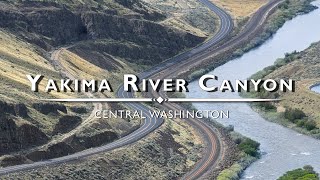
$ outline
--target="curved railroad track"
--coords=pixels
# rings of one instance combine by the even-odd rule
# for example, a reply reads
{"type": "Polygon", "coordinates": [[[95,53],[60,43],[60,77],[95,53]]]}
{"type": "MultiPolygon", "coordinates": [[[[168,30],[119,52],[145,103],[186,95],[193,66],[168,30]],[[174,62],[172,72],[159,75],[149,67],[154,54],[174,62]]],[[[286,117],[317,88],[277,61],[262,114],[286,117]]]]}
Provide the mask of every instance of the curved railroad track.
{"type": "MultiPolygon", "coordinates": [[[[223,50],[229,46],[232,46],[246,38],[251,33],[256,30],[259,26],[262,26],[270,10],[274,8],[279,1],[275,0],[258,10],[249,21],[247,27],[239,35],[222,45],[216,46],[229,35],[233,28],[233,23],[231,17],[225,12],[207,0],[199,0],[217,15],[221,21],[219,30],[213,37],[203,44],[189,51],[183,53],[168,60],[149,70],[144,72],[139,75],[140,78],[160,78],[174,77],[184,69],[200,63],[208,56],[223,50]]],[[[4,175],[10,173],[29,170],[46,166],[56,165],[84,158],[96,154],[112,150],[135,142],[139,140],[155,130],[163,123],[163,119],[152,118],[146,113],[150,110],[145,105],[138,103],[128,103],[125,105],[134,110],[143,111],[145,116],[147,117],[140,128],[126,136],[113,142],[100,147],[90,149],[66,156],[49,160],[27,164],[8,167],[0,169],[0,175],[4,175]]],[[[211,167],[217,163],[219,159],[224,154],[221,150],[221,143],[218,132],[210,126],[203,122],[197,119],[189,119],[188,123],[197,129],[202,133],[207,146],[203,157],[190,172],[183,177],[186,179],[195,179],[200,177],[208,171],[211,167]]],[[[123,85],[117,90],[117,96],[123,98],[133,98],[135,94],[123,91],[123,85]]],[[[164,108],[169,109],[182,109],[182,107],[177,104],[164,103],[164,108]]],[[[152,92],[152,96],[155,97],[160,96],[157,92],[152,92]]],[[[166,94],[161,94],[162,98],[166,94]]]]}

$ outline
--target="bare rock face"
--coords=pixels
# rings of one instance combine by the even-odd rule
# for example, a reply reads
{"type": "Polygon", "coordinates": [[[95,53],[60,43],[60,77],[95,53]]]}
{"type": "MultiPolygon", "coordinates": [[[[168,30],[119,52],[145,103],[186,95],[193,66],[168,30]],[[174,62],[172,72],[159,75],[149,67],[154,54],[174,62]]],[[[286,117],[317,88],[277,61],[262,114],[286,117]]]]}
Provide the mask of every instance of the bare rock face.
{"type": "Polygon", "coordinates": [[[28,110],[25,104],[21,103],[17,104],[14,105],[14,110],[17,116],[19,116],[25,118],[29,117],[28,114],[28,110]]]}
{"type": "Polygon", "coordinates": [[[1,115],[0,118],[0,155],[6,154],[7,153],[16,151],[30,147],[36,145],[45,144],[48,140],[48,138],[45,133],[44,133],[36,127],[30,124],[22,122],[18,124],[15,122],[20,120],[19,119],[15,119],[15,117],[6,115],[1,115]]]}
{"type": "MultiPolygon", "coordinates": [[[[0,28],[6,28],[24,38],[30,43],[38,45],[47,51],[54,46],[59,46],[78,41],[87,40],[107,39],[116,42],[107,44],[95,53],[104,58],[103,61],[107,61],[111,58],[101,56],[106,52],[111,55],[121,57],[131,62],[148,65],[158,63],[184,50],[195,46],[205,40],[205,38],[196,36],[186,32],[171,28],[156,22],[166,17],[140,0],[133,0],[129,1],[123,0],[118,0],[114,3],[122,4],[133,12],[126,15],[99,10],[93,10],[88,7],[77,8],[72,8],[66,5],[60,4],[40,2],[24,2],[13,4],[0,2],[0,20],[0,28]]],[[[102,68],[107,68],[102,61],[94,61],[97,66],[102,65],[102,68]]],[[[86,54],[79,54],[83,57],[86,54]]]]}
{"type": "Polygon", "coordinates": [[[86,107],[77,107],[75,106],[70,108],[72,112],[74,112],[80,114],[84,114],[88,112],[88,111],[86,107]]]}
{"type": "Polygon", "coordinates": [[[31,106],[35,109],[43,114],[48,115],[49,113],[58,114],[58,111],[60,111],[64,113],[67,113],[67,109],[64,105],[60,104],[46,103],[35,103],[31,106]]]}
{"type": "Polygon", "coordinates": [[[98,132],[94,134],[86,135],[76,135],[69,139],[70,143],[71,146],[79,150],[82,150],[98,146],[109,143],[119,138],[117,134],[116,133],[112,131],[106,130],[107,131],[98,132]]]}
{"type": "Polygon", "coordinates": [[[86,33],[86,29],[81,21],[80,16],[73,13],[69,10],[60,6],[60,5],[53,3],[29,2],[25,2],[15,6],[10,6],[6,4],[3,4],[4,8],[0,8],[0,27],[19,30],[35,33],[42,36],[42,39],[50,39],[51,45],[65,44],[66,42],[80,40],[86,33]]]}
{"type": "Polygon", "coordinates": [[[111,38],[117,40],[121,40],[125,39],[136,43],[142,45],[146,43],[149,45],[165,46],[169,46],[173,49],[178,49],[182,47],[187,47],[192,46],[204,40],[204,38],[200,38],[196,36],[192,35],[188,33],[169,28],[160,24],[150,21],[138,19],[130,19],[119,16],[115,16],[106,14],[91,12],[82,13],[82,20],[87,28],[88,34],[92,39],[98,38],[102,39],[107,38],[111,38]]]}
{"type": "Polygon", "coordinates": [[[3,101],[0,101],[0,113],[3,114],[8,114],[16,116],[25,117],[29,117],[28,114],[28,110],[25,104],[20,103],[18,104],[13,104],[7,103],[3,101]]]}
{"type": "Polygon", "coordinates": [[[0,101],[0,114],[7,114],[16,115],[16,113],[14,109],[14,105],[13,104],[9,104],[3,101],[0,101]]]}
{"type": "Polygon", "coordinates": [[[49,146],[46,150],[41,150],[32,152],[26,155],[27,158],[33,161],[39,161],[44,160],[51,159],[68,155],[76,152],[71,146],[64,142],[60,142],[49,146]]]}
{"type": "Polygon", "coordinates": [[[63,133],[67,133],[68,132],[74,128],[81,123],[82,119],[82,118],[78,116],[73,116],[68,115],[61,117],[55,127],[53,131],[53,134],[63,133]]]}
{"type": "Polygon", "coordinates": [[[22,164],[28,163],[32,162],[25,157],[26,156],[16,155],[6,155],[1,157],[0,158],[0,166],[3,167],[12,166],[22,164]]]}
{"type": "Polygon", "coordinates": [[[130,62],[142,65],[153,65],[161,62],[177,54],[182,50],[190,48],[204,41],[204,38],[198,37],[188,33],[167,27],[158,23],[141,19],[128,18],[101,13],[93,12],[85,12],[81,14],[81,18],[86,27],[88,39],[97,39],[97,41],[91,41],[73,46],[70,50],[94,64],[104,69],[111,70],[119,66],[118,64],[109,57],[105,57],[105,53],[125,59],[130,62]]]}
{"type": "Polygon", "coordinates": [[[86,35],[86,27],[82,23],[80,17],[68,10],[63,8],[53,8],[51,9],[41,9],[27,13],[27,18],[29,21],[30,28],[32,28],[35,32],[44,36],[53,38],[53,41],[58,44],[64,44],[67,42],[79,40],[86,35]]]}

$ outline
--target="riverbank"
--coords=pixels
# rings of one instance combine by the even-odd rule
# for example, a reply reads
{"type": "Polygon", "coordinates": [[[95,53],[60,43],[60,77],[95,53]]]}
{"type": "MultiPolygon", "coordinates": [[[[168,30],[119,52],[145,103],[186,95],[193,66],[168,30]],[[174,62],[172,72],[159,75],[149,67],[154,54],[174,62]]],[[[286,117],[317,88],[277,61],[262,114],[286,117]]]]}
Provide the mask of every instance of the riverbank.
{"type": "Polygon", "coordinates": [[[278,9],[270,16],[268,21],[266,23],[261,33],[253,39],[246,45],[245,45],[234,52],[232,57],[230,58],[236,58],[240,57],[245,53],[251,50],[260,46],[261,45],[270,38],[289,20],[290,20],[299,15],[305,14],[309,13],[318,8],[318,7],[311,4],[312,0],[287,0],[289,1],[285,1],[279,5],[278,9]]]}
{"type": "MultiPolygon", "coordinates": [[[[320,143],[316,140],[300,134],[276,124],[265,120],[257,113],[252,110],[247,104],[237,103],[197,103],[193,105],[198,109],[219,108],[225,110],[230,110],[230,119],[226,120],[216,120],[225,126],[233,126],[235,131],[260,143],[261,154],[261,158],[249,166],[243,174],[243,178],[275,179],[291,169],[302,167],[307,164],[311,164],[318,172],[320,168],[316,160],[320,143]]],[[[209,73],[227,79],[246,79],[259,70],[273,64],[276,59],[283,56],[284,53],[296,50],[300,51],[306,48],[313,42],[320,40],[318,31],[320,27],[313,25],[319,14],[319,9],[309,14],[299,16],[290,21],[286,22],[284,26],[278,30],[274,36],[261,46],[247,53],[241,57],[229,62],[209,73]]],[[[189,84],[190,92],[185,95],[189,98],[240,98],[238,93],[199,93],[201,91],[195,81],[189,84]]]]}
{"type": "MultiPolygon", "coordinates": [[[[306,1],[287,1],[283,3],[278,7],[280,8],[273,13],[269,18],[266,24],[263,28],[262,33],[255,38],[249,41],[249,43],[245,46],[240,47],[233,53],[231,57],[227,57],[225,58],[233,59],[241,56],[247,52],[251,50],[260,46],[261,45],[275,34],[277,30],[283,26],[285,22],[301,14],[306,14],[318,8],[310,4],[310,0],[306,1]]],[[[239,160],[235,161],[233,165],[223,171],[219,174],[218,179],[224,179],[228,178],[235,179],[239,179],[244,170],[248,167],[260,157],[251,156],[244,153],[240,153],[239,160]]],[[[202,69],[192,72],[187,78],[192,81],[209,72],[214,68],[211,67],[206,69],[202,69]]]]}
{"type": "MultiPolygon", "coordinates": [[[[210,62],[204,63],[198,67],[195,67],[184,73],[180,76],[184,76],[188,81],[193,81],[205,74],[233,59],[238,58],[245,54],[247,52],[260,46],[266,41],[272,37],[284,24],[286,21],[290,20],[299,15],[306,14],[318,8],[319,7],[309,4],[314,0],[288,0],[290,1],[285,1],[279,5],[279,6],[268,18],[265,24],[260,29],[256,31],[256,34],[252,34],[249,38],[235,47],[228,50],[217,55],[216,54],[216,58],[211,59],[210,62]]],[[[245,28],[246,22],[250,19],[248,19],[243,22],[239,22],[237,27],[234,31],[233,36],[235,36],[240,33],[245,28]]]]}
{"type": "Polygon", "coordinates": [[[237,155],[237,160],[229,167],[225,169],[218,174],[217,180],[235,179],[239,179],[244,170],[259,158],[261,154],[260,155],[259,148],[260,144],[259,143],[236,132],[232,129],[229,133],[229,135],[236,145],[239,150],[239,152],[237,155]]]}
{"type": "Polygon", "coordinates": [[[294,52],[290,54],[286,54],[285,58],[277,60],[274,65],[268,67],[252,76],[252,78],[272,78],[276,79],[281,78],[292,79],[296,80],[296,91],[294,92],[271,93],[267,92],[246,93],[242,93],[243,97],[264,98],[277,98],[282,99],[282,102],[274,103],[253,104],[251,105],[254,110],[259,113],[266,119],[292,129],[298,132],[315,138],[320,140],[320,114],[319,110],[320,104],[320,96],[311,90],[320,80],[319,72],[320,70],[320,55],[318,52],[320,48],[320,42],[315,43],[305,50],[301,52],[294,52]],[[291,70],[296,69],[295,72],[291,70]]]}

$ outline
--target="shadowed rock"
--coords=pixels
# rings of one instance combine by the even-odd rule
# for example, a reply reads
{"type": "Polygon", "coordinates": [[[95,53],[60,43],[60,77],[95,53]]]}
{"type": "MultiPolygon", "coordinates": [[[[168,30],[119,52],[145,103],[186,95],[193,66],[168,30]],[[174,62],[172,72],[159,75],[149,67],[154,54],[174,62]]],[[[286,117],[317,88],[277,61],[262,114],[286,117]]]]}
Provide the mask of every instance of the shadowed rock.
{"type": "Polygon", "coordinates": [[[45,133],[44,133],[36,127],[30,124],[23,122],[15,123],[21,120],[17,119],[15,121],[15,117],[14,117],[2,115],[0,117],[0,155],[16,151],[30,147],[36,145],[45,144],[48,140],[48,138],[45,133]]]}
{"type": "Polygon", "coordinates": [[[56,125],[54,129],[53,134],[64,133],[68,132],[74,128],[81,123],[82,119],[82,118],[78,116],[73,116],[67,115],[62,117],[61,117],[56,125]]]}
{"type": "Polygon", "coordinates": [[[64,105],[60,104],[43,103],[35,103],[31,106],[35,109],[43,114],[48,115],[49,113],[58,114],[58,111],[60,111],[64,113],[67,113],[67,109],[64,105]]]}

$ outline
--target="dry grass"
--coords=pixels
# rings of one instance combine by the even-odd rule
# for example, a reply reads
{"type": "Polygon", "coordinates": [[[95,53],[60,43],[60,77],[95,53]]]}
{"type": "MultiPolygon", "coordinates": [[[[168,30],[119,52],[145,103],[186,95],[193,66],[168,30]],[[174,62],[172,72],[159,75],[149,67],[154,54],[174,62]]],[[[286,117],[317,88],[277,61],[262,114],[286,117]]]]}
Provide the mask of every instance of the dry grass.
{"type": "Polygon", "coordinates": [[[109,81],[112,88],[114,92],[105,92],[104,94],[108,96],[109,97],[115,97],[115,91],[116,93],[118,87],[123,81],[123,74],[134,73],[134,71],[126,64],[116,59],[124,68],[123,69],[119,69],[116,71],[109,72],[109,71],[102,69],[89,62],[75,54],[67,50],[62,50],[61,55],[59,59],[62,65],[67,71],[71,73],[71,75],[78,78],[79,79],[85,79],[89,80],[92,79],[99,80],[106,79],[109,81]]]}
{"type": "MultiPolygon", "coordinates": [[[[105,91],[103,94],[99,93],[93,94],[97,97],[105,98],[106,97],[115,97],[118,86],[123,82],[123,74],[128,73],[134,73],[132,69],[129,68],[128,65],[116,59],[119,63],[125,68],[110,72],[100,68],[82,58],[75,54],[65,49],[63,49],[59,57],[59,60],[65,70],[78,79],[83,79],[92,80],[90,79],[99,80],[106,79],[110,82],[113,92],[109,92],[105,91]]],[[[97,119],[93,119],[82,128],[86,131],[85,129],[89,130],[93,127],[99,127],[99,124],[107,123],[111,126],[113,130],[119,134],[123,134],[129,129],[136,125],[140,124],[140,120],[132,119],[129,123],[127,120],[118,118],[117,119],[112,118],[108,119],[103,119],[101,120],[97,119]]],[[[111,109],[110,104],[104,103],[102,109],[111,109]]]]}
{"type": "Polygon", "coordinates": [[[294,61],[279,68],[274,71],[270,74],[265,77],[268,78],[290,78],[296,81],[296,92],[281,93],[281,99],[284,99],[280,103],[280,108],[283,112],[283,107],[297,108],[301,110],[307,114],[310,118],[314,120],[318,123],[318,127],[320,127],[320,95],[310,90],[310,86],[320,82],[320,63],[319,59],[320,55],[319,51],[320,47],[320,43],[318,42],[294,57],[294,61]]]}
{"type": "MultiPolygon", "coordinates": [[[[185,171],[184,166],[189,167],[193,164],[195,164],[194,160],[189,166],[188,164],[191,160],[183,161],[187,157],[178,153],[171,151],[170,156],[166,157],[163,153],[170,149],[163,148],[157,141],[158,140],[166,141],[166,143],[176,143],[171,141],[173,140],[162,139],[162,133],[169,133],[168,130],[179,130],[179,134],[174,134],[174,140],[187,149],[191,149],[190,147],[186,147],[184,142],[191,141],[189,139],[198,135],[192,133],[190,138],[184,135],[194,132],[191,127],[186,125],[184,122],[180,121],[176,122],[171,120],[167,120],[164,125],[159,128],[155,133],[152,133],[145,138],[131,145],[108,152],[99,154],[89,157],[82,161],[78,161],[73,163],[63,164],[48,168],[46,167],[32,171],[21,173],[15,173],[10,175],[11,179],[17,177],[24,179],[28,179],[59,178],[71,178],[75,179],[84,178],[98,179],[97,177],[124,179],[138,179],[142,177],[148,177],[148,179],[177,179],[167,177],[171,173],[182,173],[185,171]]],[[[199,149],[197,150],[193,150],[193,152],[188,151],[184,152],[189,155],[192,153],[200,153],[199,149]]],[[[9,176],[7,176],[3,178],[8,178],[9,176]]]]}
{"type": "Polygon", "coordinates": [[[202,31],[199,29],[192,26],[182,19],[182,15],[181,14],[177,14],[174,16],[169,18],[164,21],[163,20],[163,24],[170,26],[172,26],[181,30],[183,30],[195,35],[199,36],[200,37],[205,37],[209,35],[207,33],[202,31]]]}
{"type": "Polygon", "coordinates": [[[56,79],[60,79],[60,75],[54,69],[46,59],[38,53],[36,53],[40,51],[30,44],[23,41],[11,34],[5,31],[0,31],[0,44],[1,42],[0,50],[1,58],[0,65],[0,78],[1,82],[0,89],[0,96],[5,100],[12,102],[16,102],[29,103],[38,100],[40,97],[45,98],[51,97],[62,98],[66,98],[70,97],[70,95],[54,92],[48,94],[43,91],[38,92],[40,93],[35,93],[31,91],[31,85],[29,81],[26,76],[28,74],[34,75],[41,74],[45,76],[45,77],[39,87],[39,90],[45,89],[47,79],[50,78],[56,79]]]}
{"type": "Polygon", "coordinates": [[[318,82],[320,82],[320,78],[318,79],[306,80],[298,81],[296,85],[296,92],[291,93],[287,93],[283,95],[283,99],[284,99],[280,104],[285,107],[297,108],[300,109],[306,113],[311,118],[316,120],[320,128],[320,95],[314,92],[310,91],[310,86],[318,82]]]}
{"type": "Polygon", "coordinates": [[[49,115],[44,115],[40,113],[32,108],[30,108],[32,104],[40,99],[47,98],[71,98],[77,96],[73,94],[60,93],[56,92],[46,93],[44,91],[48,78],[59,80],[61,78],[59,73],[55,70],[48,60],[44,56],[45,52],[28,43],[4,30],[0,30],[0,73],[0,99],[12,103],[25,103],[29,108],[29,113],[30,119],[26,120],[19,119],[19,123],[36,123],[37,127],[38,127],[47,134],[51,132],[59,117],[60,116],[53,117],[49,115]],[[31,84],[26,76],[28,74],[35,75],[40,74],[45,76],[45,77],[39,86],[39,92],[31,92],[31,84]]]}
{"type": "MultiPolygon", "coordinates": [[[[180,120],[178,119],[176,120],[168,120],[172,125],[171,130],[178,132],[180,133],[178,134],[173,134],[174,140],[180,144],[183,145],[183,148],[180,148],[180,151],[186,155],[191,152],[193,147],[188,143],[192,142],[195,145],[201,146],[203,143],[203,142],[198,132],[187,124],[184,120],[180,120]]],[[[196,162],[188,158],[186,162],[187,167],[189,168],[193,166],[196,162]]],[[[201,155],[199,151],[197,155],[200,157],[201,155]]]]}
{"type": "Polygon", "coordinates": [[[189,22],[186,20],[186,16],[198,16],[194,18],[207,23],[208,23],[208,18],[213,19],[215,18],[215,15],[196,0],[182,0],[176,1],[164,0],[143,0],[148,3],[152,6],[159,9],[165,13],[167,14],[168,18],[163,21],[162,23],[166,25],[174,27],[181,30],[186,31],[197,36],[202,37],[206,37],[210,35],[214,32],[214,28],[211,27],[211,30],[208,31],[203,29],[204,28],[196,25],[194,25],[198,23],[193,23],[189,22]],[[198,14],[200,13],[204,16],[206,16],[206,19],[200,19],[204,17],[199,17],[198,14]]]}
{"type": "Polygon", "coordinates": [[[213,3],[223,8],[229,12],[235,19],[241,18],[249,16],[262,6],[268,2],[268,0],[211,0],[213,3]]]}

